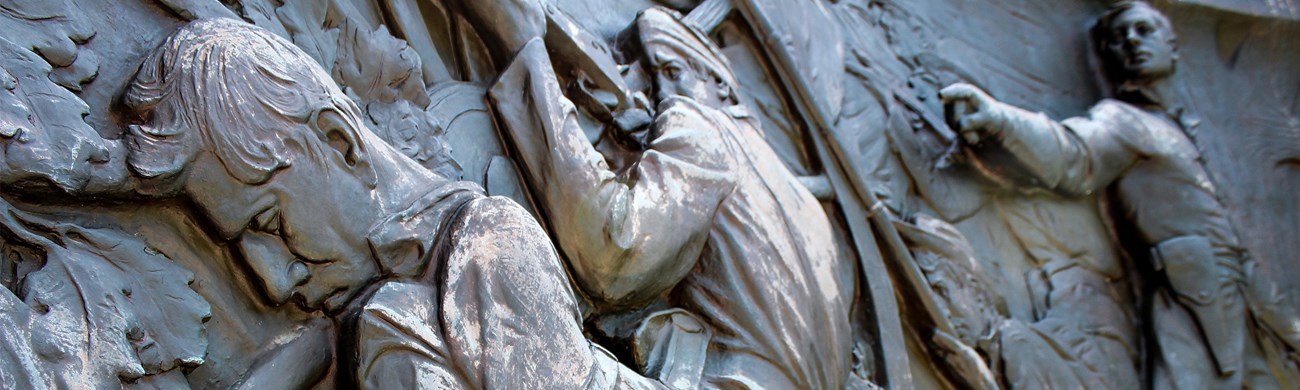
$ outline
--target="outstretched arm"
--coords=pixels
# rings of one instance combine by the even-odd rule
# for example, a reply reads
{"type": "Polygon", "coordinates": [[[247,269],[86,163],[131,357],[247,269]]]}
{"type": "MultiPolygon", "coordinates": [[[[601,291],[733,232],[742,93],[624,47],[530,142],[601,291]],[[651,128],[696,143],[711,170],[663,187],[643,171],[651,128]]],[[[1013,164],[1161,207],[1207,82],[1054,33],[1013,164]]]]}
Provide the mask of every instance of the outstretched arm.
{"type": "Polygon", "coordinates": [[[655,124],[662,133],[638,161],[630,177],[620,177],[611,171],[579,127],[574,107],[562,93],[542,42],[534,40],[522,50],[491,92],[525,168],[528,179],[539,196],[560,243],[583,290],[601,302],[618,305],[636,303],[655,297],[672,287],[694,267],[707,239],[714,212],[733,187],[732,160],[714,129],[708,129],[708,121],[688,103],[665,105],[655,124]]]}
{"type": "Polygon", "coordinates": [[[999,168],[1014,171],[1021,184],[1041,187],[1073,195],[1088,194],[1106,187],[1138,159],[1139,155],[1122,142],[1117,125],[1093,114],[1088,117],[1070,119],[1063,123],[1052,120],[1042,113],[1032,112],[997,101],[982,90],[969,84],[959,83],[944,88],[940,93],[948,116],[968,146],[985,162],[999,162],[999,168]],[[1003,153],[1010,156],[1010,161],[997,158],[996,153],[1003,153]]]}

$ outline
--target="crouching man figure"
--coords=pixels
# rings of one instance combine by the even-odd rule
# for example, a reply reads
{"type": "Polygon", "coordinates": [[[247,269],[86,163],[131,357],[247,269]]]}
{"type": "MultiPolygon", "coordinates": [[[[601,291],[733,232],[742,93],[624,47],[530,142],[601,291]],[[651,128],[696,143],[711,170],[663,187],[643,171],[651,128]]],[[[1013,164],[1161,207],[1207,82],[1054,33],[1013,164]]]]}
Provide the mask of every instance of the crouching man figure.
{"type": "Polygon", "coordinates": [[[441,178],[390,147],[364,126],[358,108],[311,58],[289,42],[262,29],[234,20],[199,20],[184,26],[150,54],[123,98],[144,122],[130,127],[127,137],[130,167],[150,191],[187,197],[221,237],[239,249],[254,283],[272,305],[293,301],[304,310],[323,310],[339,319],[339,385],[366,388],[598,388],[659,386],[636,376],[582,336],[576,298],[548,237],[523,208],[503,198],[485,197],[475,185],[441,178]]]}

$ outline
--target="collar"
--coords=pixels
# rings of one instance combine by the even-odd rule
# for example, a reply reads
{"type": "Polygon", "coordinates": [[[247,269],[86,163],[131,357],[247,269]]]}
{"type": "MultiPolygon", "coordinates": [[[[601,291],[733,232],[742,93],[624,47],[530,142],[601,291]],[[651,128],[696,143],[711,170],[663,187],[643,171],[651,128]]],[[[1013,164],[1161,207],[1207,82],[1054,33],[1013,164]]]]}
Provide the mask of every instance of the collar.
{"type": "Polygon", "coordinates": [[[1115,98],[1146,111],[1162,113],[1186,130],[1191,130],[1199,126],[1201,119],[1181,104],[1170,104],[1168,96],[1164,96],[1156,87],[1146,83],[1137,83],[1129,81],[1117,87],[1115,93],[1115,98]]]}
{"type": "Polygon", "coordinates": [[[1163,106],[1162,100],[1158,91],[1152,86],[1148,84],[1129,81],[1122,84],[1117,87],[1115,93],[1116,98],[1136,106],[1148,109],[1163,106]]]}
{"type": "Polygon", "coordinates": [[[390,215],[371,227],[366,237],[373,254],[386,275],[413,276],[422,274],[432,260],[435,249],[466,203],[484,196],[482,188],[474,183],[466,181],[452,181],[438,186],[413,201],[406,209],[390,215]]]}

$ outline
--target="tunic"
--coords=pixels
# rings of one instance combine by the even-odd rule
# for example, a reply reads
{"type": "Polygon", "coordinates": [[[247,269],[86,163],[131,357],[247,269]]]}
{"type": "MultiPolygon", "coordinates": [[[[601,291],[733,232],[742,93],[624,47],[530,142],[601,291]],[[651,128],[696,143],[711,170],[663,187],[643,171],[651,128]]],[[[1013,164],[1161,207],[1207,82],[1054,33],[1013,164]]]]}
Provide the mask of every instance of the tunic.
{"type": "Polygon", "coordinates": [[[502,197],[484,197],[472,184],[454,183],[436,189],[374,227],[368,238],[376,258],[397,276],[377,282],[358,297],[341,324],[344,330],[340,345],[341,383],[353,383],[361,388],[484,389],[600,389],[655,388],[663,386],[640,377],[583,336],[576,297],[552,245],[536,221],[519,205],[502,197]]]}
{"type": "Polygon", "coordinates": [[[837,252],[829,220],[816,199],[798,182],[763,139],[755,121],[739,114],[739,106],[723,111],[683,98],[669,98],[660,104],[651,132],[657,135],[629,170],[616,174],[587,139],[577,121],[573,104],[563,96],[541,43],[536,40],[519,54],[491,93],[543,205],[578,284],[598,302],[611,306],[633,306],[664,295],[668,301],[697,315],[715,331],[704,372],[703,387],[778,388],[842,388],[850,363],[850,333],[848,309],[852,299],[852,286],[842,286],[837,276],[854,270],[837,252]]]}
{"type": "Polygon", "coordinates": [[[1069,194],[1089,194],[1099,190],[1109,190],[1126,220],[1143,243],[1151,248],[1150,265],[1164,276],[1153,300],[1151,319],[1160,356],[1156,360],[1154,387],[1194,388],[1213,383],[1217,386],[1240,387],[1243,359],[1253,361],[1247,337],[1247,312],[1241,288],[1244,253],[1194,144],[1169,116],[1109,98],[1096,104],[1085,117],[1071,118],[1058,123],[1041,114],[1025,112],[1012,108],[994,145],[976,146],[975,153],[983,159],[1009,165],[1011,179],[1069,194]]]}
{"type": "Polygon", "coordinates": [[[1031,173],[1034,184],[1069,194],[1082,195],[1112,187],[1124,213],[1148,245],[1154,245],[1170,238],[1191,235],[1206,237],[1216,246],[1237,249],[1239,245],[1195,146],[1178,125],[1166,116],[1154,114],[1120,101],[1107,99],[1094,106],[1086,117],[1071,118],[1058,123],[1040,114],[1033,114],[1015,119],[1022,124],[1009,127],[1028,131],[1010,130],[1001,143],[1031,173]]]}

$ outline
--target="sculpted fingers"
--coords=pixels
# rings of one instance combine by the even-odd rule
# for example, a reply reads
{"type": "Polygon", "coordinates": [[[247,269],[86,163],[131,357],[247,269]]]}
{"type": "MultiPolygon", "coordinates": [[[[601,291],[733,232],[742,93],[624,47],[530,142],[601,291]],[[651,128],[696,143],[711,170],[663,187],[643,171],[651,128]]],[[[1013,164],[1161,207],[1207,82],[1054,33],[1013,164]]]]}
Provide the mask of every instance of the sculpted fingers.
{"type": "Polygon", "coordinates": [[[957,83],[944,88],[939,92],[939,96],[945,107],[945,113],[950,125],[956,129],[968,144],[977,144],[992,131],[991,127],[996,115],[996,101],[980,88],[964,83],[957,83]]]}
{"type": "Polygon", "coordinates": [[[966,83],[955,83],[944,88],[939,91],[939,96],[942,102],[946,104],[955,102],[961,100],[971,99],[974,95],[975,87],[966,83]]]}
{"type": "Polygon", "coordinates": [[[966,115],[960,119],[958,128],[961,134],[967,143],[973,145],[978,144],[987,136],[991,134],[991,130],[989,125],[993,122],[993,115],[988,110],[983,111],[979,111],[966,115]]]}
{"type": "Polygon", "coordinates": [[[956,83],[940,90],[939,95],[942,102],[946,104],[966,104],[972,111],[978,111],[986,107],[991,99],[988,94],[981,89],[973,85],[965,83],[956,83]]]}
{"type": "Polygon", "coordinates": [[[965,344],[954,336],[941,331],[936,331],[932,338],[933,343],[944,357],[947,365],[956,371],[958,376],[964,381],[963,386],[974,389],[998,389],[999,387],[993,373],[978,352],[965,344]]]}

